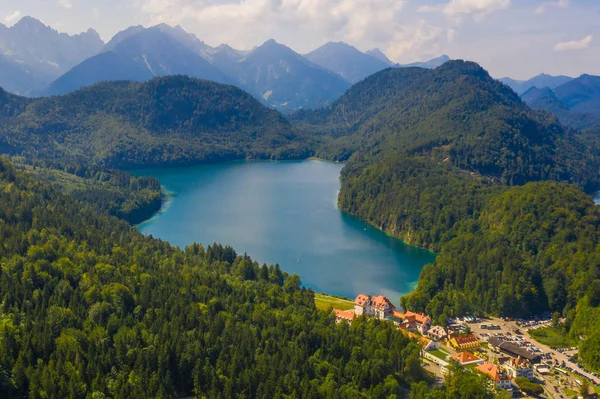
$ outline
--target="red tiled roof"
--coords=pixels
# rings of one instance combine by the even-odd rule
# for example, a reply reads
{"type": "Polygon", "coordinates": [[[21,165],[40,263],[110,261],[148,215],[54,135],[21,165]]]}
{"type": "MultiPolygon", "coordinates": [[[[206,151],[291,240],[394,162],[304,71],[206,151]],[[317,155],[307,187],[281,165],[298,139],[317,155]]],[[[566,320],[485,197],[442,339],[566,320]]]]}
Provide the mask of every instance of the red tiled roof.
{"type": "Polygon", "coordinates": [[[351,321],[352,320],[356,317],[355,313],[350,311],[346,311],[338,309],[333,309],[334,314],[335,312],[336,317],[351,321]]]}
{"type": "Polygon", "coordinates": [[[477,370],[482,373],[489,375],[491,377],[493,381],[499,381],[507,379],[501,372],[499,368],[495,365],[491,363],[485,363],[476,367],[476,371],[477,370]]]}
{"type": "Polygon", "coordinates": [[[393,311],[393,316],[400,319],[404,319],[405,318],[405,314],[397,311],[393,311]]]}
{"type": "Polygon", "coordinates": [[[421,313],[416,313],[408,311],[407,313],[406,311],[406,317],[414,317],[414,319],[417,323],[421,324],[425,324],[427,321],[431,322],[431,319],[427,316],[421,313]]]}
{"type": "Polygon", "coordinates": [[[391,303],[387,297],[383,296],[375,296],[371,298],[372,304],[375,307],[381,309],[385,309],[386,306],[390,308],[395,308],[393,304],[391,303]]]}
{"type": "Polygon", "coordinates": [[[519,356],[516,359],[512,358],[511,357],[509,361],[512,366],[517,368],[530,367],[530,362],[526,359],[524,359],[519,356]]]}
{"type": "Polygon", "coordinates": [[[359,294],[356,298],[354,302],[356,305],[360,306],[364,306],[369,302],[370,298],[370,297],[364,294],[359,294]]]}
{"type": "Polygon", "coordinates": [[[482,359],[480,359],[469,352],[463,352],[452,355],[453,359],[458,361],[459,363],[464,364],[481,360],[482,359]]]}

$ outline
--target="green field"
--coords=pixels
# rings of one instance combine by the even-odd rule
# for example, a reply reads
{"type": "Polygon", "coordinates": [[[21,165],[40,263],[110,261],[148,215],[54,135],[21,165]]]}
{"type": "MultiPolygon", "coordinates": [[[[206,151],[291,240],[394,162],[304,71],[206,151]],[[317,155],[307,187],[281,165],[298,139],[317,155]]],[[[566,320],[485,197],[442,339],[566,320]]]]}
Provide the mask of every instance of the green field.
{"type": "Polygon", "coordinates": [[[576,342],[565,335],[561,332],[551,327],[539,329],[529,331],[530,336],[541,343],[552,347],[559,348],[564,348],[568,347],[577,346],[576,342]]]}
{"type": "Polygon", "coordinates": [[[435,350],[432,350],[427,352],[438,358],[442,360],[447,361],[447,357],[449,356],[449,353],[439,349],[435,350]]]}
{"type": "Polygon", "coordinates": [[[315,293],[315,303],[317,308],[321,310],[327,310],[330,308],[345,310],[349,310],[354,308],[354,303],[349,300],[331,296],[325,294],[315,293]]]}

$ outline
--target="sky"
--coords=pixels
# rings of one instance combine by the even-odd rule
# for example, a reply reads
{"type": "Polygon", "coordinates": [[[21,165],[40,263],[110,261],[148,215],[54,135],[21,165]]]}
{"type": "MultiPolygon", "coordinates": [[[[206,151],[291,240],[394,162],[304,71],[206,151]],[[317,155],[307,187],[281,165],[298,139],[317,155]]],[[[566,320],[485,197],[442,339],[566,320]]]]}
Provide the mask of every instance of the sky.
{"type": "Polygon", "coordinates": [[[271,38],[301,53],[306,53],[330,41],[344,41],[364,51],[378,46],[393,61],[404,63],[425,60],[444,54],[456,59],[477,61],[495,77],[509,76],[516,79],[526,79],[543,72],[548,74],[577,76],[583,73],[600,75],[600,0],[287,0],[0,0],[0,22],[10,26],[26,15],[37,18],[61,32],[75,34],[94,27],[106,42],[116,33],[132,25],[151,26],[160,23],[179,25],[211,46],[226,43],[237,49],[249,49],[271,38]]]}

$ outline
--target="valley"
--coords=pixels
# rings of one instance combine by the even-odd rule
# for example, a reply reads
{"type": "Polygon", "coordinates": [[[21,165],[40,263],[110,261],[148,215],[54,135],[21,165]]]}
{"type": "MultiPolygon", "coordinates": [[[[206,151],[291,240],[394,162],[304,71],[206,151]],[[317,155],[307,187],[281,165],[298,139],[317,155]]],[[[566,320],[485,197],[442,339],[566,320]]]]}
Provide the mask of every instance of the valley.
{"type": "Polygon", "coordinates": [[[151,175],[158,178],[171,197],[168,206],[152,219],[136,227],[144,234],[162,239],[182,248],[195,242],[207,245],[217,242],[230,244],[238,251],[250,254],[260,263],[273,264],[278,263],[284,271],[302,276],[303,284],[314,291],[354,298],[359,292],[374,292],[385,295],[399,306],[400,296],[410,293],[414,288],[423,265],[435,261],[434,253],[410,246],[337,209],[336,197],[340,187],[339,173],[344,165],[320,161],[258,162],[254,161],[171,169],[145,169],[132,171],[137,175],[151,175]]]}
{"type": "MultiPolygon", "coordinates": [[[[330,42],[304,55],[272,39],[246,52],[224,44],[213,47],[176,25],[131,26],[104,43],[93,29],[79,35],[61,34],[28,16],[10,28],[0,24],[0,98],[0,362],[0,397],[131,398],[339,398],[484,399],[507,396],[514,385],[507,377],[492,383],[494,364],[478,373],[452,362],[442,385],[422,367],[423,349],[446,345],[462,350],[475,349],[469,327],[454,323],[469,314],[491,318],[553,318],[552,339],[579,344],[577,362],[589,372],[600,371],[600,209],[591,197],[600,189],[599,78],[585,73],[578,77],[539,75],[529,80],[495,79],[478,63],[441,56],[423,62],[395,63],[379,49],[364,51],[342,42],[330,42]],[[52,40],[35,43],[39,31],[52,40]],[[426,336],[431,326],[442,336],[426,336]]],[[[540,389],[535,384],[519,381],[520,388],[540,389]]]]}

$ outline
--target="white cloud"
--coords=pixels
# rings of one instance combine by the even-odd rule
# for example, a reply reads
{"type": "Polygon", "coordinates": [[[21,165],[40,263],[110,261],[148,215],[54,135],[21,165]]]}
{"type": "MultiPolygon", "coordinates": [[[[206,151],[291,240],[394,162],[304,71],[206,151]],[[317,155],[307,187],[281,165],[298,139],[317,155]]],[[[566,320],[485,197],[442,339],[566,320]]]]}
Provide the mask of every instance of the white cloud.
{"type": "Polygon", "coordinates": [[[449,41],[454,37],[454,30],[448,30],[430,24],[424,20],[420,20],[417,24],[403,31],[397,33],[387,48],[386,52],[392,60],[409,59],[420,59],[425,55],[437,55],[440,50],[439,43],[445,38],[449,41]]]}
{"type": "Polygon", "coordinates": [[[511,4],[511,0],[450,0],[449,3],[436,5],[425,5],[418,8],[417,11],[422,13],[441,12],[447,16],[457,19],[465,15],[469,15],[478,20],[480,20],[486,17],[493,12],[509,8],[511,4]]]}
{"type": "Polygon", "coordinates": [[[417,12],[424,13],[442,12],[445,6],[444,4],[439,4],[441,5],[426,5],[420,6],[417,10],[417,12]]]}
{"type": "Polygon", "coordinates": [[[449,28],[448,30],[447,28],[446,36],[449,43],[453,42],[455,38],[457,33],[455,29],[449,28]]]}
{"type": "Polygon", "coordinates": [[[292,36],[301,30],[315,42],[324,38],[376,44],[389,41],[401,28],[397,18],[407,0],[217,0],[137,0],[138,8],[150,17],[151,24],[162,23],[177,24],[188,21],[190,26],[196,26],[195,31],[199,36],[209,35],[215,43],[225,42],[240,46],[251,46],[279,32],[292,36]]]}
{"type": "Polygon", "coordinates": [[[569,5],[570,1],[568,0],[558,0],[556,1],[551,1],[543,3],[536,8],[535,11],[536,14],[541,14],[545,12],[548,8],[556,7],[557,8],[567,8],[569,5]]]}
{"type": "Polygon", "coordinates": [[[19,11],[15,11],[15,12],[6,16],[5,16],[3,20],[6,25],[11,25],[18,21],[19,20],[21,16],[21,12],[19,11]]]}
{"type": "Polygon", "coordinates": [[[67,9],[71,9],[73,7],[72,3],[68,0],[59,0],[58,3],[61,7],[67,9]]]}
{"type": "Polygon", "coordinates": [[[562,42],[557,43],[554,48],[556,51],[560,51],[579,50],[587,48],[593,40],[593,35],[589,35],[584,38],[578,41],[574,41],[562,42]]]}
{"type": "Polygon", "coordinates": [[[96,19],[100,17],[100,13],[98,9],[99,8],[94,8],[92,11],[92,12],[94,19],[96,19]]]}

